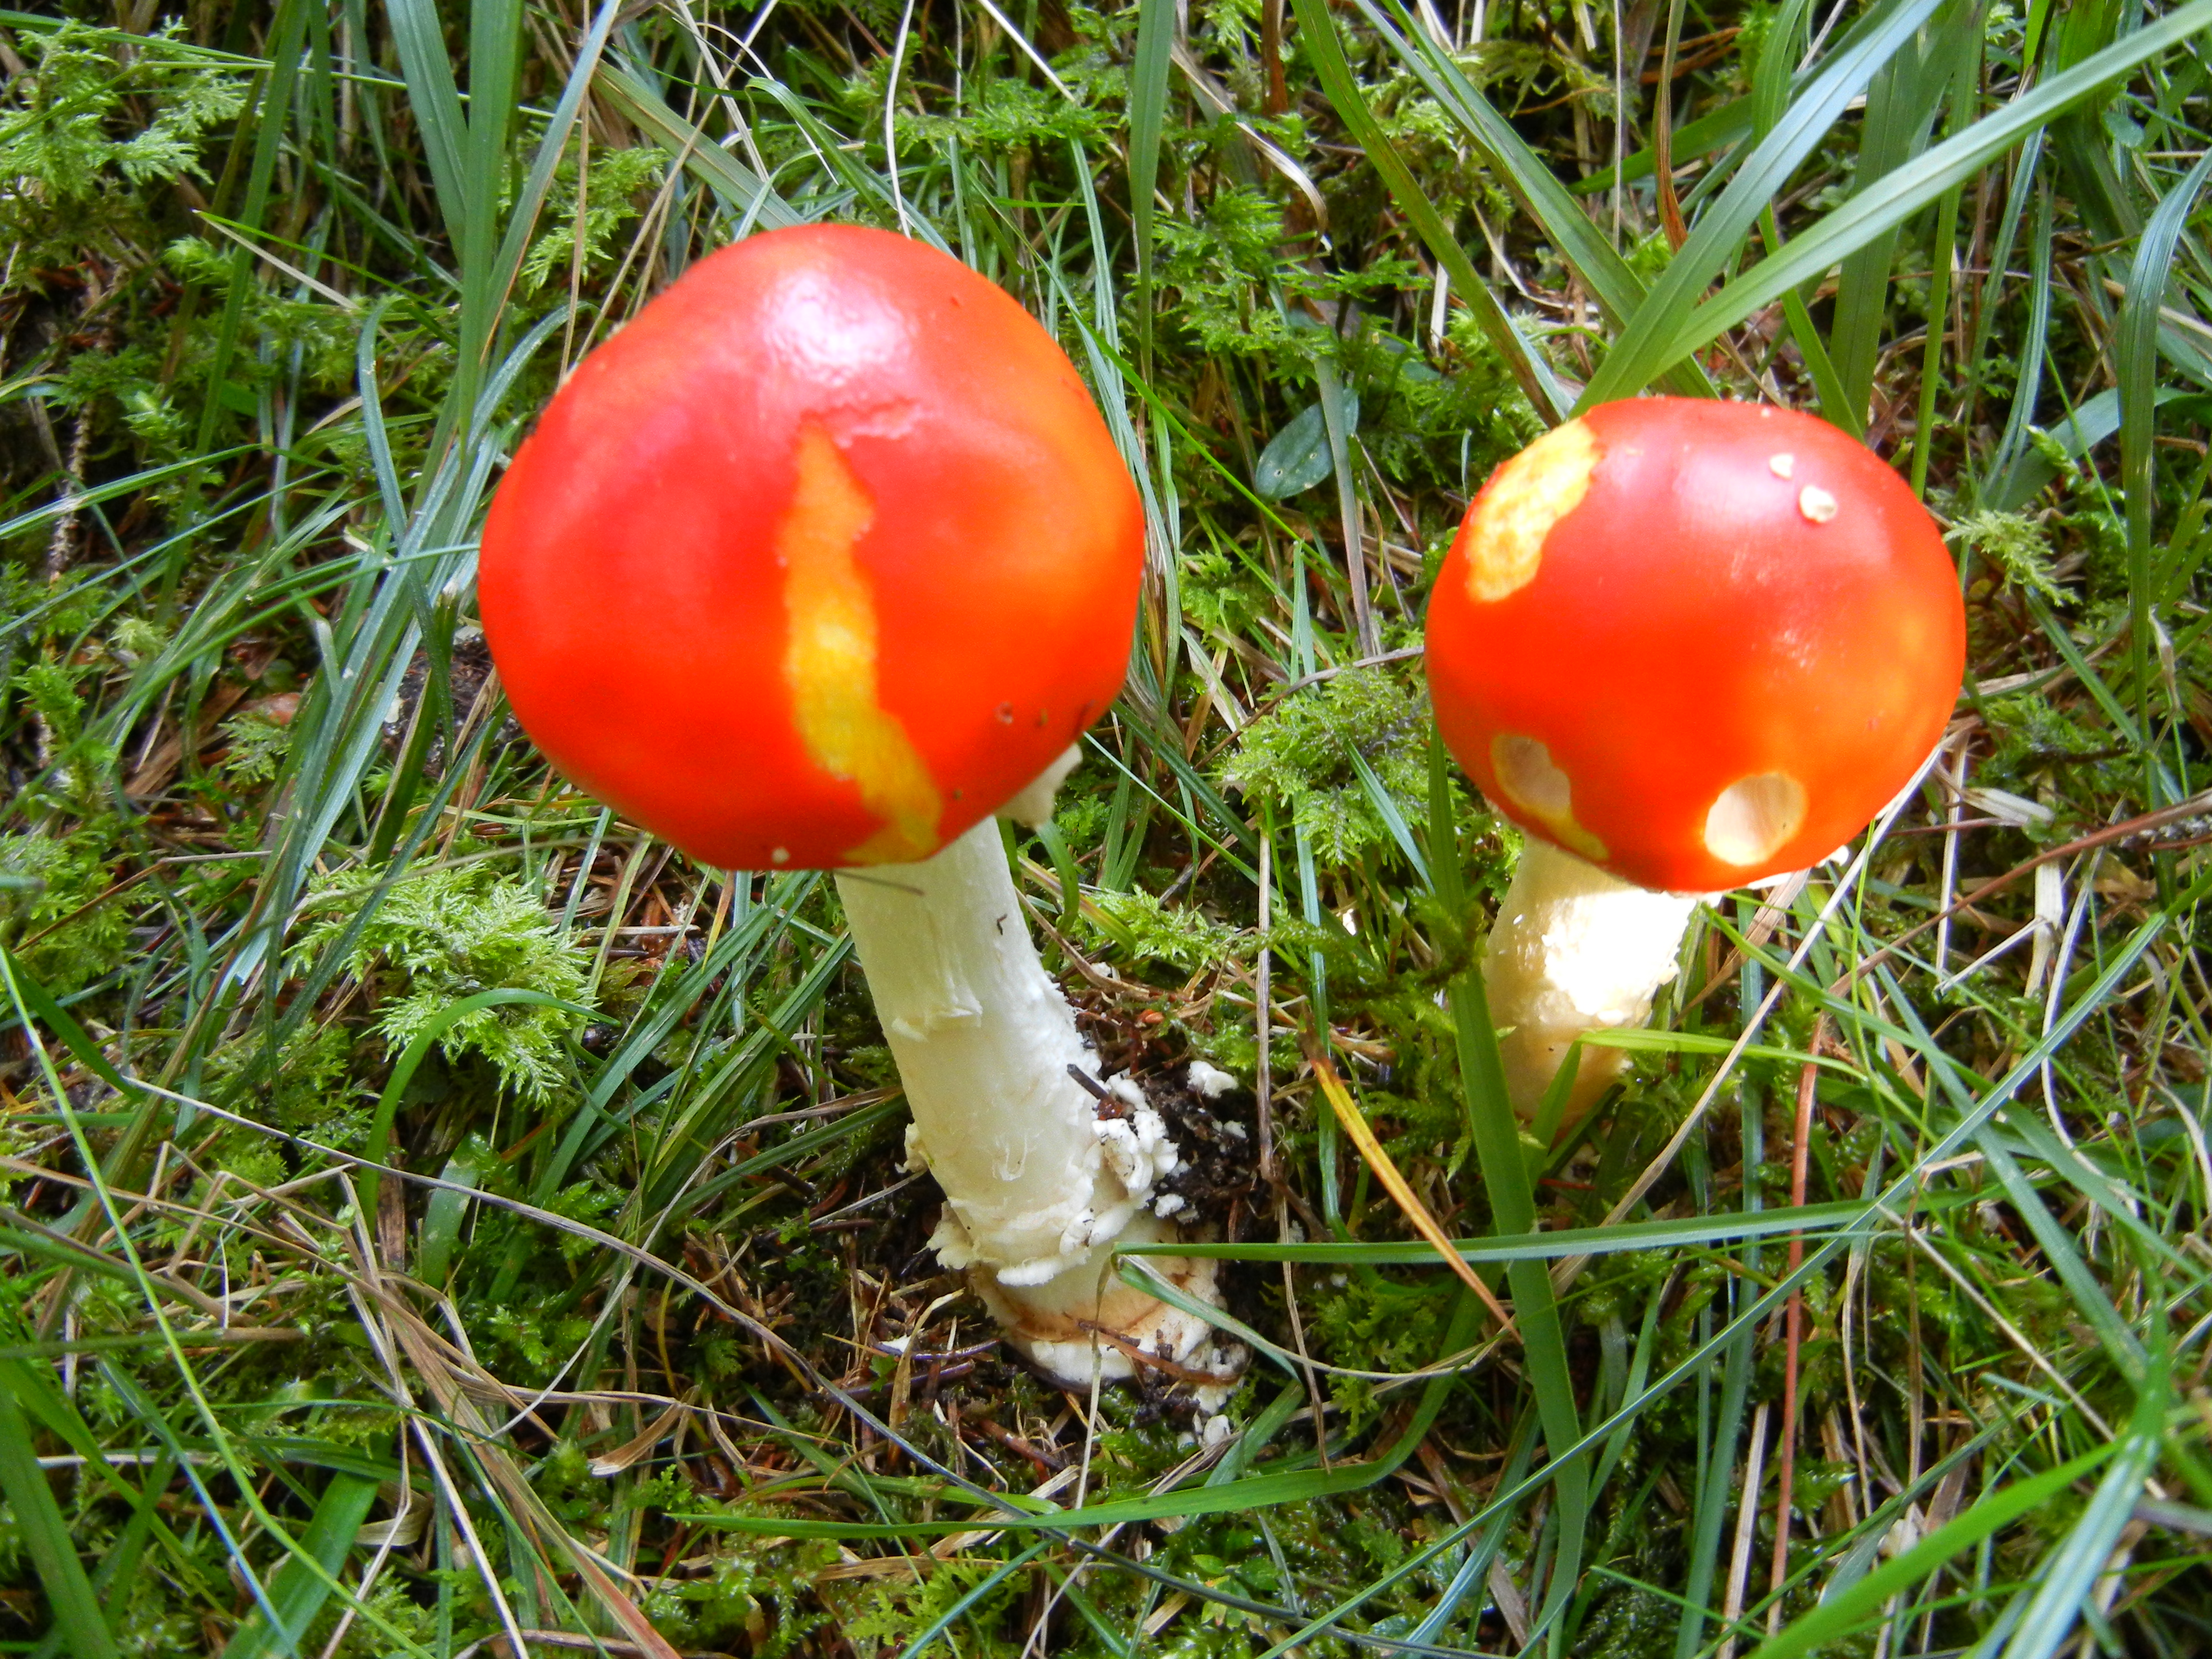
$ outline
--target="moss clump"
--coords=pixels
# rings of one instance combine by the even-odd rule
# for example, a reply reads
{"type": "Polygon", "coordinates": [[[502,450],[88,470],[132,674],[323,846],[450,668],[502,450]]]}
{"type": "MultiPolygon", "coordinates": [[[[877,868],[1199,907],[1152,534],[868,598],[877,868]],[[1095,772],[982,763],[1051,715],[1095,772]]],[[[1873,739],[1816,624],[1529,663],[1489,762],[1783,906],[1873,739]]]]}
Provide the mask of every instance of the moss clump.
{"type": "Polygon", "coordinates": [[[451,1061],[473,1055],[491,1064],[503,1084],[532,1103],[546,1101],[569,1075],[563,1039],[581,1024],[582,1015],[537,1000],[478,1007],[455,1017],[453,1004],[488,990],[521,990],[574,1004],[586,994],[589,961],[562,938],[538,895],[483,862],[434,866],[409,872],[362,916],[359,908],[372,899],[373,878],[357,872],[319,885],[307,902],[316,919],[302,939],[303,956],[336,945],[348,970],[362,977],[382,972],[391,981],[375,1027],[396,1049],[426,1031],[435,1031],[437,1048],[451,1061]]]}
{"type": "Polygon", "coordinates": [[[1332,864],[1352,862],[1395,842],[1379,802],[1386,799],[1404,823],[1426,819],[1428,717],[1426,700],[1386,667],[1351,669],[1294,694],[1243,730],[1224,781],[1253,800],[1272,805],[1309,836],[1315,858],[1332,864]]]}

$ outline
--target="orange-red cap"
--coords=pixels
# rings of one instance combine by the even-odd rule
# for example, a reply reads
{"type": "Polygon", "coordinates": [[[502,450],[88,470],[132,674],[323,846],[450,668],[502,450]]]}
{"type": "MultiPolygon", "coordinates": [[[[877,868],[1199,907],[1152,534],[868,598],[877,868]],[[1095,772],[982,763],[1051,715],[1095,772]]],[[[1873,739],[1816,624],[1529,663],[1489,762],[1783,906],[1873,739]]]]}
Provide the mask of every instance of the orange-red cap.
{"type": "Polygon", "coordinates": [[[1446,742],[1497,808],[1526,830],[1644,887],[1683,892],[1721,890],[1819,860],[1849,839],[1908,781],[1939,738],[1954,705],[1965,662],[1965,620],[1955,571],[1936,524],[1899,477],[1862,445],[1811,415],[1745,404],[1656,397],[1603,404],[1559,427],[1499,467],[1473,503],[1437,581],[1427,618],[1427,665],[1437,716],[1446,742]]]}
{"type": "Polygon", "coordinates": [[[1140,580],[1144,531],[1138,496],[1089,394],[1056,343],[1005,293],[945,254],[886,232],[822,224],[756,235],[702,260],[578,367],[502,480],[485,526],[478,586],[486,634],[517,718],[555,764],[574,781],[708,864],[727,867],[830,867],[921,859],[1004,804],[1104,711],[1122,682],[1140,580]]]}

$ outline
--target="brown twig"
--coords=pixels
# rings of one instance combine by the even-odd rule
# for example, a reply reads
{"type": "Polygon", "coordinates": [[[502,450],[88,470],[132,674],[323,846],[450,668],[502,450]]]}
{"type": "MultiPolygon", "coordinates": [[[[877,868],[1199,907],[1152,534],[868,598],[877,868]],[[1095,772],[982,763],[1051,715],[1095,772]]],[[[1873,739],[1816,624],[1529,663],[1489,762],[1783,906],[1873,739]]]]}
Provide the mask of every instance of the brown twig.
{"type": "Polygon", "coordinates": [[[1654,112],[1653,138],[1653,173],[1663,228],[1671,249],[1678,252],[1687,240],[1686,227],[1673,179],[1672,136],[1672,84],[1679,46],[1681,13],[1680,0],[1670,5],[1654,112]]]}
{"type": "Polygon", "coordinates": [[[1048,1452],[988,1418],[963,1416],[959,1419],[961,1427],[978,1431],[1026,1460],[1042,1474],[1058,1474],[1066,1467],[1065,1460],[1054,1452],[1048,1452]]]}
{"type": "Polygon", "coordinates": [[[1261,19],[1261,52],[1266,70],[1266,88],[1263,100],[1263,112],[1272,117],[1285,113],[1290,105],[1282,46],[1285,10],[1283,0],[1264,0],[1261,19]]]}

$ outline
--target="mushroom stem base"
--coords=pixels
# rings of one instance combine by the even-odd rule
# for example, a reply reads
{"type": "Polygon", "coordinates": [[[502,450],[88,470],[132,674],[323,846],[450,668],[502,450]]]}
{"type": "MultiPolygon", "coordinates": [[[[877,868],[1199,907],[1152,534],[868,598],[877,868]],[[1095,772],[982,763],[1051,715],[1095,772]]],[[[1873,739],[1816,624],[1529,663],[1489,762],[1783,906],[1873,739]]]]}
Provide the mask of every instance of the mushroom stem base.
{"type": "MultiPolygon", "coordinates": [[[[1492,1021],[1504,1031],[1500,1048],[1509,1099],[1523,1121],[1534,1121],[1547,1090],[1575,1039],[1589,1032],[1640,1025],[1648,1018],[1656,990],[1674,978],[1681,941],[1700,896],[1655,892],[1620,880],[1577,856],[1531,836],[1499,909],[1482,965],[1492,1021]]],[[[1563,1129],[1580,1121],[1626,1066],[1627,1055],[1620,1049],[1585,1047],[1560,1120],[1563,1129]]]]}
{"type": "MultiPolygon", "coordinates": [[[[947,1267],[965,1268],[1018,1345],[1057,1376],[1087,1383],[1096,1348],[1106,1377],[1129,1375],[1130,1359],[1115,1344],[1091,1340],[1098,1327],[1180,1364],[1211,1334],[1206,1326],[1122,1285],[1110,1269],[1113,1249],[1121,1239],[1171,1239],[1175,1231],[1149,1210],[1155,1181],[1174,1171],[1179,1159],[1161,1119],[1131,1084],[1116,1079],[1108,1111],[1070,1074],[1073,1067],[1095,1078],[1097,1060],[1033,946],[995,820],[985,819],[927,860],[841,872],[837,879],[855,945],[910,1106],[909,1164],[929,1169],[946,1196],[945,1215],[931,1243],[947,1267]]],[[[1160,1263],[1163,1272],[1206,1298],[1212,1295],[1210,1263],[1160,1263]]]]}
{"type": "MultiPolygon", "coordinates": [[[[1227,1381],[1241,1367],[1234,1361],[1209,1363],[1208,1346],[1216,1333],[1203,1321],[1121,1281],[1113,1267],[1114,1249],[1122,1243],[1158,1242],[1173,1237],[1173,1228],[1146,1213],[1139,1213],[1115,1241],[1087,1249],[1079,1263],[1040,1286],[1009,1288],[988,1270],[970,1269],[970,1284],[1006,1330],[1007,1340],[1042,1369],[1066,1382],[1086,1386],[1094,1373],[1108,1382],[1135,1376],[1149,1355],[1173,1371],[1199,1370],[1227,1381]]],[[[1147,1266],[1170,1283],[1200,1302],[1219,1304],[1213,1260],[1202,1258],[1146,1257],[1147,1266]]]]}

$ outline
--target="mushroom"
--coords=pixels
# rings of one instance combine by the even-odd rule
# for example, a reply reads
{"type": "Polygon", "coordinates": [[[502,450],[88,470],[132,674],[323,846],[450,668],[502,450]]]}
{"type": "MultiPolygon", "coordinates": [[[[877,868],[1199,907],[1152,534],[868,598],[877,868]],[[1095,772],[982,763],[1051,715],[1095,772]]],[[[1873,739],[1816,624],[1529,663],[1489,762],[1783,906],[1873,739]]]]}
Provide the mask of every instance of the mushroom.
{"type": "MultiPolygon", "coordinates": [[[[946,1266],[963,1268],[1027,1352],[1062,1377],[1127,1375],[1130,1359],[1088,1324],[1181,1362],[1211,1334],[1204,1323],[1109,1279],[1114,1244],[1170,1234],[1146,1205],[1177,1158],[1159,1119],[1127,1079],[1110,1082],[1106,1112],[1079,1080],[1097,1061],[1031,943],[994,813],[1042,820],[1081,733],[1118,694],[1130,646],[1144,556],[1141,507],[1116,450],[1066,354],[1009,295],[939,251],[870,228],[818,224],[754,235],[700,262],[577,368],[512,462],[485,523],[478,587],[485,630],[516,717],[555,765],[579,785],[708,865],[734,869],[835,868],[852,934],[912,1110],[910,1161],[933,1172],[948,1201],[933,1243],[946,1266]]],[[[1211,1263],[1175,1261],[1166,1276],[1210,1296],[1211,1263]]]]}
{"type": "MultiPolygon", "coordinates": [[[[1555,428],[1499,467],[1472,503],[1438,577],[1428,614],[1425,660],[1443,738],[1495,807],[1530,836],[1491,935],[1483,970],[1515,1109],[1532,1119],[1571,1043],[1584,1032],[1640,1024],[1674,971],[1681,938],[1699,897],[1812,865],[1845,842],[1911,780],[1945,727],[1965,666],[1965,620],[1956,574],[1937,526],[1903,482],[1865,447],[1817,417],[1749,404],[1656,397],[1602,404],[1555,428]]],[[[1561,1121],[1577,1121],[1618,1073],[1626,1055],[1602,1049],[1583,1054],[1561,1121]]]]}

